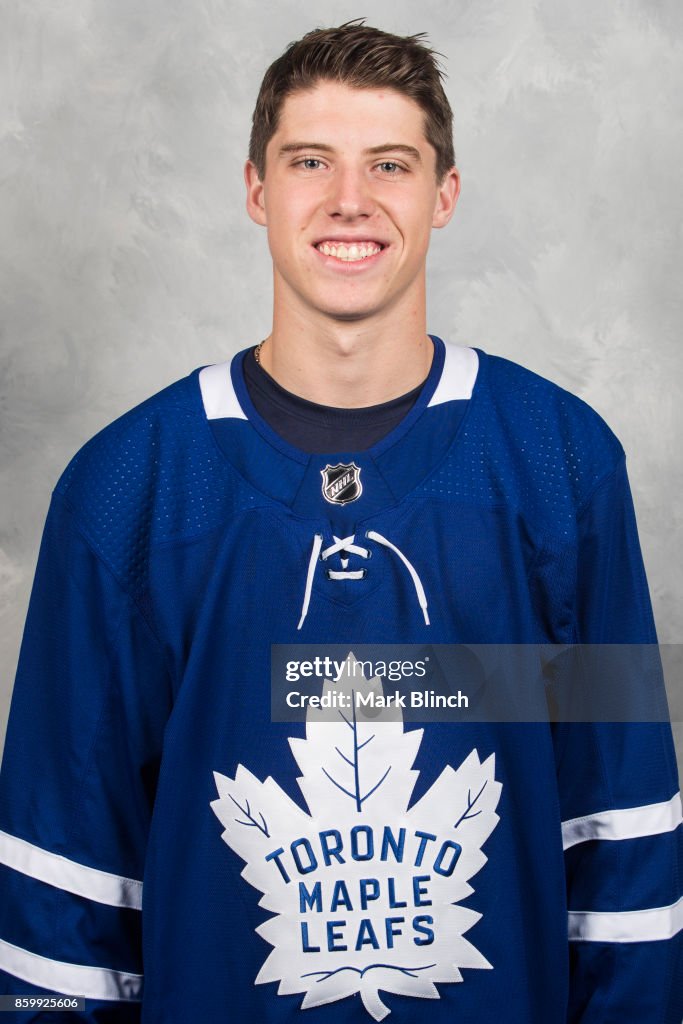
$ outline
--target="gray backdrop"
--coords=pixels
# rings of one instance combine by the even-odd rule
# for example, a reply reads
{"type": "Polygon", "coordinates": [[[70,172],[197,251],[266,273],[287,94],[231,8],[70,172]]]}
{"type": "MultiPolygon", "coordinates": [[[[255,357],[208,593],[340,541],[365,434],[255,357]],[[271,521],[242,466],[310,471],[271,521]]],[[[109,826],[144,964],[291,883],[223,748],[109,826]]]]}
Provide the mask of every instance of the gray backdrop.
{"type": "Polygon", "coordinates": [[[287,43],[311,28],[365,15],[370,23],[402,34],[424,31],[447,59],[448,93],[455,111],[457,157],[463,180],[461,201],[451,226],[433,237],[429,330],[515,359],[583,396],[606,418],[625,445],[661,640],[680,642],[681,461],[679,457],[682,304],[680,294],[682,227],[683,3],[673,0],[421,0],[283,2],[269,7],[239,0],[90,0],[9,0],[0,13],[0,229],[5,242],[0,260],[0,627],[0,733],[2,737],[38,543],[51,489],[70,456],[100,427],[154,391],[202,364],[219,360],[266,335],[270,325],[270,264],[264,234],[244,213],[242,172],[253,104],[261,75],[287,43]]]}

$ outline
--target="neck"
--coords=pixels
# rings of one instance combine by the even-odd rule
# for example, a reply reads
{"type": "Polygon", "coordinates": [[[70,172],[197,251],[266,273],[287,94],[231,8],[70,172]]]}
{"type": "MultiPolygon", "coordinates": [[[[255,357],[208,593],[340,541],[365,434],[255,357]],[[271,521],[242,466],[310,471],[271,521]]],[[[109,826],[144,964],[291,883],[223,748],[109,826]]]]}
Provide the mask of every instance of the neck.
{"type": "Polygon", "coordinates": [[[408,392],[423,382],[429,372],[433,354],[433,345],[426,333],[425,314],[406,315],[405,309],[399,316],[369,318],[357,321],[344,321],[327,318],[314,320],[291,309],[279,315],[276,307],[273,330],[260,349],[260,364],[286,390],[316,403],[335,407],[358,408],[383,403],[408,392]]]}

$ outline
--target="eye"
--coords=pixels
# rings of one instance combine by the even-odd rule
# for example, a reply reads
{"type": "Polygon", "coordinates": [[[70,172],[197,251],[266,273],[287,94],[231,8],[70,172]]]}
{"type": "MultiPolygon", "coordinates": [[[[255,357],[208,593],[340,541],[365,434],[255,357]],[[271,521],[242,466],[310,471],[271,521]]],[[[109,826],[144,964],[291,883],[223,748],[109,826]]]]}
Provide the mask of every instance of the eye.
{"type": "Polygon", "coordinates": [[[404,167],[396,162],[386,160],[377,165],[382,172],[393,176],[405,171],[404,167]]]}
{"type": "Polygon", "coordinates": [[[296,162],[295,166],[299,166],[306,170],[318,170],[322,165],[322,161],[317,158],[306,157],[296,162]]]}

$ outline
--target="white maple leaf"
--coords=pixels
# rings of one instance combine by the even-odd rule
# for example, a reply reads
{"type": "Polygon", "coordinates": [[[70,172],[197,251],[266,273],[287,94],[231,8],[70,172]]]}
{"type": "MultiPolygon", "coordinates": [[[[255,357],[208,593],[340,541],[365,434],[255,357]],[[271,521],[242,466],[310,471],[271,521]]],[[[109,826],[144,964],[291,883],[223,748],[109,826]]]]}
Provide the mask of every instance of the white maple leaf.
{"type": "Polygon", "coordinates": [[[309,813],[304,812],[270,776],[262,782],[240,764],[234,778],[214,772],[219,797],[210,804],[224,828],[222,839],[246,862],[241,876],[262,894],[259,905],[274,915],[256,929],[272,948],[254,982],[279,982],[278,994],[304,993],[302,1010],[359,993],[367,1012],[378,1022],[390,1012],[379,996],[381,991],[422,998],[440,998],[436,984],[462,982],[461,968],[492,968],[486,959],[464,935],[482,916],[458,903],[473,892],[469,881],[487,860],[481,848],[499,820],[495,812],[502,788],[494,774],[494,755],[481,762],[475,749],[456,770],[448,764],[421,799],[408,808],[418,773],[412,767],[423,738],[423,729],[404,731],[400,709],[356,708],[356,693],[383,695],[381,678],[363,679],[353,654],[349,654],[337,679],[324,681],[323,692],[347,695],[351,706],[329,722],[329,711],[307,710],[306,738],[290,738],[290,747],[302,774],[298,779],[309,813]]]}

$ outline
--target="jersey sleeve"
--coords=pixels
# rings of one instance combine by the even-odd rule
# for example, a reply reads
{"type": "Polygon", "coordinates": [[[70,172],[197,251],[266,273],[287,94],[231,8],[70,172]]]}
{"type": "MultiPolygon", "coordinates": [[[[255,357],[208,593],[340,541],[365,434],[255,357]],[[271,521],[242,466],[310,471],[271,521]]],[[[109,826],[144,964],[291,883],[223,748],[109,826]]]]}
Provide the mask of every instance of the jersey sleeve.
{"type": "MultiPolygon", "coordinates": [[[[569,1024],[604,1024],[626,1020],[679,1024],[683,1017],[683,901],[682,897],[683,837],[681,803],[671,729],[668,722],[629,721],[565,723],[554,727],[567,882],[570,989],[568,1019],[569,1024]]],[[[576,641],[581,644],[656,644],[657,640],[624,458],[597,487],[580,512],[575,595],[576,641]]]]}
{"type": "Polygon", "coordinates": [[[143,981],[141,937],[142,884],[147,841],[160,761],[163,731],[171,708],[171,679],[161,645],[144,614],[84,537],[65,498],[55,491],[45,525],[13,691],[0,779],[0,994],[61,994],[86,996],[86,1010],[62,1014],[32,1011],[2,1016],[26,1024],[39,1020],[126,1024],[139,1021],[143,981]]]}

